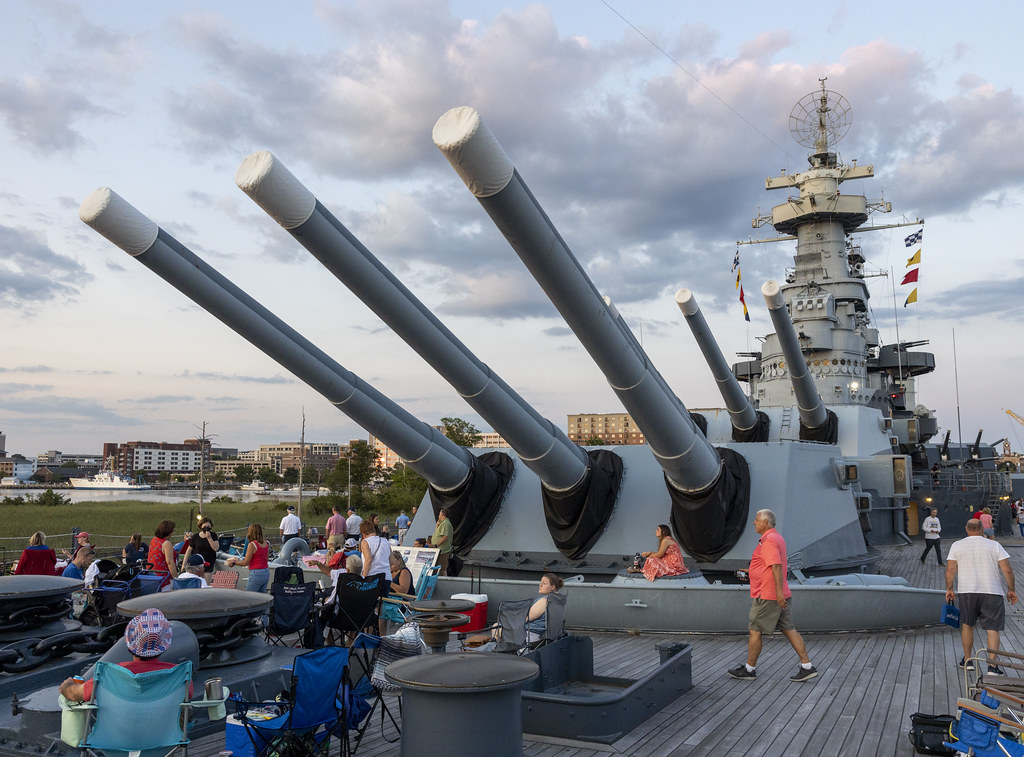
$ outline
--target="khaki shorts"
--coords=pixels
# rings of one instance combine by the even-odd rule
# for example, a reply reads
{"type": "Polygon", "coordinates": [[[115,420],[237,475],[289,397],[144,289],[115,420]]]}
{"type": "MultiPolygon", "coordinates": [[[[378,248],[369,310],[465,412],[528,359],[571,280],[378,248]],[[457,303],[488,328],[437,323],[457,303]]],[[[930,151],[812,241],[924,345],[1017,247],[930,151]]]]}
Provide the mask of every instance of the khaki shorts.
{"type": "Polygon", "coordinates": [[[781,608],[776,600],[755,598],[752,602],[749,618],[749,630],[770,634],[775,631],[784,631],[796,629],[792,617],[792,598],[788,598],[786,609],[781,608]]]}
{"type": "Polygon", "coordinates": [[[327,538],[327,547],[336,551],[343,549],[346,537],[341,534],[333,534],[327,538]]]}

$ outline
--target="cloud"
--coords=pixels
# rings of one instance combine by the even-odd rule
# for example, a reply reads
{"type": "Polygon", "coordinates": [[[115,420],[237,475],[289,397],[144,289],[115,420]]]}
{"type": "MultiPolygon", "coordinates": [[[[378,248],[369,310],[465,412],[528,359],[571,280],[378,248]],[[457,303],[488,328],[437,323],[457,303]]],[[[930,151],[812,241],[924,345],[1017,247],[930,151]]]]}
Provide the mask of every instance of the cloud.
{"type": "Polygon", "coordinates": [[[0,366],[0,373],[43,373],[54,372],[56,369],[51,366],[41,365],[36,365],[34,366],[20,366],[12,368],[7,368],[0,366]]]}
{"type": "Polygon", "coordinates": [[[72,299],[79,293],[81,285],[93,279],[86,268],[77,261],[50,248],[41,233],[0,224],[0,248],[5,252],[0,261],[0,308],[9,308],[20,312],[24,315],[32,315],[44,305],[50,305],[55,301],[72,299]]]}
{"type": "Polygon", "coordinates": [[[9,382],[0,382],[0,394],[7,396],[23,392],[28,392],[49,391],[53,389],[53,385],[45,384],[32,384],[9,382]]]}
{"type": "Polygon", "coordinates": [[[191,402],[195,400],[194,396],[184,395],[153,395],[153,396],[121,400],[124,402],[130,402],[140,404],[176,404],[186,402],[191,402]]]}
{"type": "Polygon", "coordinates": [[[226,374],[218,372],[212,372],[192,371],[186,370],[177,376],[183,378],[191,378],[220,381],[236,381],[244,383],[271,384],[292,384],[297,383],[295,379],[280,375],[269,377],[263,377],[249,376],[234,374],[226,374]]]}
{"type": "Polygon", "coordinates": [[[45,153],[56,151],[68,154],[85,143],[85,139],[73,125],[76,121],[85,116],[93,116],[104,112],[72,87],[58,85],[52,80],[45,80],[37,76],[24,75],[20,77],[0,76],[0,116],[13,136],[35,150],[45,153]]]}
{"type": "Polygon", "coordinates": [[[41,396],[27,398],[19,397],[7,398],[4,409],[7,413],[15,415],[38,416],[50,419],[65,419],[69,421],[86,420],[100,424],[135,425],[140,424],[140,420],[116,413],[101,403],[88,399],[55,395],[41,396]]]}

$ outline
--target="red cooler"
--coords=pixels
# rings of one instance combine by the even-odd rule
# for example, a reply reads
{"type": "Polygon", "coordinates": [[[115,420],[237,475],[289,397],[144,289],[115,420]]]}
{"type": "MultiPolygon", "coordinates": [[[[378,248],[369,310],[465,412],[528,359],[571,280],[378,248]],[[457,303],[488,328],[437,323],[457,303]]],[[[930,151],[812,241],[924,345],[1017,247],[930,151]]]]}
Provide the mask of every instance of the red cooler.
{"type": "Polygon", "coordinates": [[[452,595],[452,599],[458,599],[470,601],[474,603],[474,608],[466,613],[470,618],[469,622],[461,626],[453,628],[452,631],[461,633],[478,631],[487,627],[488,599],[487,594],[476,594],[461,593],[452,595]]]}

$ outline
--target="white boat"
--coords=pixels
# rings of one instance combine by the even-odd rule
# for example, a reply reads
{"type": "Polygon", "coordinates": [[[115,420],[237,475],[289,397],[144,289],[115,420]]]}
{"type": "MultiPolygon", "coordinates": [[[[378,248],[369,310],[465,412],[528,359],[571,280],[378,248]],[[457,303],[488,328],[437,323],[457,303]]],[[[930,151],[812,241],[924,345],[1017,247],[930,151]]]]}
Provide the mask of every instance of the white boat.
{"type": "Polygon", "coordinates": [[[109,470],[104,470],[93,476],[80,478],[70,478],[70,482],[73,488],[80,489],[143,490],[149,490],[151,486],[119,473],[109,470]]]}

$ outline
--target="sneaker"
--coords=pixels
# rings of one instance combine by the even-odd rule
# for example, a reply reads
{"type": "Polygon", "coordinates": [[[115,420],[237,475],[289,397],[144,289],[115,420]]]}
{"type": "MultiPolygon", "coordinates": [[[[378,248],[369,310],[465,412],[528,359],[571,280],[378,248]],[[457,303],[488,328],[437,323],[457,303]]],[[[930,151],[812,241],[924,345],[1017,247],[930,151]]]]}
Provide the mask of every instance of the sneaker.
{"type": "Polygon", "coordinates": [[[816,668],[812,666],[809,670],[802,667],[799,668],[797,673],[789,678],[794,682],[803,682],[814,678],[818,676],[816,668]]]}
{"type": "Polygon", "coordinates": [[[756,670],[753,672],[748,671],[745,665],[741,665],[737,667],[729,670],[728,673],[732,678],[743,680],[752,680],[756,678],[756,670]]]}
{"type": "Polygon", "coordinates": [[[1004,670],[999,667],[995,665],[988,665],[988,673],[996,675],[1005,675],[1004,670]]]}
{"type": "Polygon", "coordinates": [[[975,667],[975,664],[974,660],[968,660],[965,666],[965,661],[963,656],[957,665],[961,668],[966,668],[966,670],[973,671],[975,667]]]}

